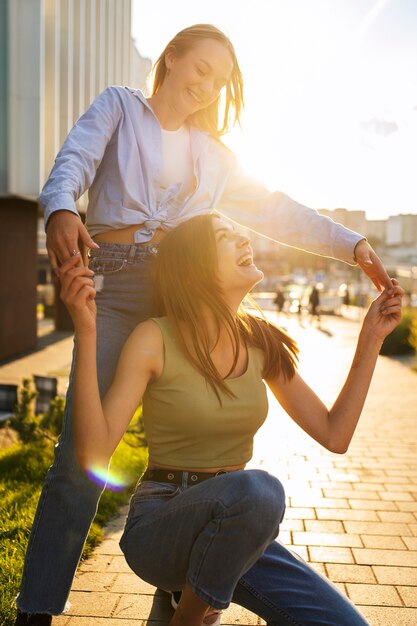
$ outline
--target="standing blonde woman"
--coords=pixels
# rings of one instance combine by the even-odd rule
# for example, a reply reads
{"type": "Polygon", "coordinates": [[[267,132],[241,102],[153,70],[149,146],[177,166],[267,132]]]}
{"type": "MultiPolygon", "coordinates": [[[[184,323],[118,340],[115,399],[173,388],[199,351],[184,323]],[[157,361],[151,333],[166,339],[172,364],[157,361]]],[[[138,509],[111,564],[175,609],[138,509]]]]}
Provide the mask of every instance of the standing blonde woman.
{"type": "Polygon", "coordinates": [[[279,480],[263,471],[243,469],[252,456],[253,436],[262,425],[268,412],[266,384],[292,419],[322,446],[338,454],[347,450],[361,413],[383,339],[400,322],[402,290],[394,280],[392,297],[385,290],[372,304],[363,322],[352,367],[334,404],[329,410],[296,372],[297,349],[293,340],[273,325],[246,312],[241,305],[243,297],[264,276],[254,263],[250,241],[217,215],[201,215],[188,220],[169,233],[160,246],[156,266],[155,284],[161,302],[160,315],[137,325],[124,346],[112,385],[102,401],[97,380],[95,291],[92,270],[76,266],[76,259],[69,259],[62,268],[62,297],[72,315],[78,344],[73,402],[75,450],[80,466],[87,472],[98,467],[105,470],[142,397],[145,428],[149,445],[149,464],[133,495],[126,525],[120,544],[130,568],[144,580],[163,589],[183,590],[170,626],[197,626],[221,623],[221,611],[234,601],[252,611],[272,626],[366,626],[366,622],[352,604],[330,583],[276,540],[285,509],[285,493],[279,480]]]}
{"type": "MultiPolygon", "coordinates": [[[[221,143],[221,137],[240,117],[243,105],[243,81],[231,41],[214,26],[202,24],[189,27],[177,34],[168,44],[155,65],[152,95],[148,99],[138,90],[125,87],[109,87],[99,95],[69,133],[39,198],[44,207],[49,258],[56,274],[69,257],[76,256],[80,264],[79,241],[90,249],[90,267],[95,271],[97,291],[97,358],[100,393],[105,394],[111,382],[122,346],[137,324],[153,314],[151,268],[160,242],[165,233],[185,220],[216,207],[238,221],[284,243],[353,263],[357,261],[379,288],[391,285],[382,264],[364,238],[278,192],[270,192],[241,171],[234,155],[221,143]],[[89,201],[85,227],[76,210],[75,201],[88,189],[89,201]]],[[[73,377],[71,372],[63,430],[40,499],[27,550],[21,589],[17,599],[19,609],[16,625],[44,626],[51,623],[51,616],[63,612],[85,538],[95,513],[101,489],[84,475],[74,458],[71,420],[73,377]]]]}

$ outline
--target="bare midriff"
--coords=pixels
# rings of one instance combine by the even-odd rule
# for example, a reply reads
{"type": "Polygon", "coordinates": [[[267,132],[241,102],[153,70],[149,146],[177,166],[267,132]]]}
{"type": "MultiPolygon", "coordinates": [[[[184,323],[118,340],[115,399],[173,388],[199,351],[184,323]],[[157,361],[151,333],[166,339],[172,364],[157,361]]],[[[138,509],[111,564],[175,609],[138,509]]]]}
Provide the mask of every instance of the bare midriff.
{"type": "Polygon", "coordinates": [[[134,242],[134,233],[143,228],[145,224],[136,224],[120,229],[113,229],[99,233],[92,238],[98,243],[102,242],[109,243],[133,245],[147,245],[159,243],[163,238],[165,234],[162,229],[156,229],[156,230],[151,240],[141,243],[134,242]]]}
{"type": "Polygon", "coordinates": [[[205,468],[200,467],[184,468],[185,467],[168,466],[160,464],[153,462],[151,458],[149,458],[148,465],[148,469],[162,469],[177,470],[181,471],[185,469],[192,472],[204,472],[215,473],[222,470],[227,471],[236,471],[241,470],[245,468],[245,464],[243,464],[232,466],[224,466],[205,468]]]}

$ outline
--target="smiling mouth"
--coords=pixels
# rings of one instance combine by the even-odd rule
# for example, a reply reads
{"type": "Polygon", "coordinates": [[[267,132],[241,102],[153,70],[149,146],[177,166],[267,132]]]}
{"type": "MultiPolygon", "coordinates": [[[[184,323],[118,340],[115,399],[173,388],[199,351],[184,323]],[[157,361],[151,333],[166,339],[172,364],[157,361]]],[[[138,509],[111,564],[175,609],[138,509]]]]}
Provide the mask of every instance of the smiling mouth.
{"type": "Polygon", "coordinates": [[[248,253],[238,259],[237,264],[240,267],[248,267],[253,266],[253,259],[252,255],[248,253]]]}

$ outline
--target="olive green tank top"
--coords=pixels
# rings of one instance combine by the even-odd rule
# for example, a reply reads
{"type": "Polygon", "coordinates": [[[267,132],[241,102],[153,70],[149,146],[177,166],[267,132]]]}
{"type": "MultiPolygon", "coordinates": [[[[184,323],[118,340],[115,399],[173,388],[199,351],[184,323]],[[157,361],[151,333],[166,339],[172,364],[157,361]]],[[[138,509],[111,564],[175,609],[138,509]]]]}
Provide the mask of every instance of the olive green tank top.
{"type": "Polygon", "coordinates": [[[251,459],[253,448],[253,437],[266,418],[268,407],[266,388],[262,378],[264,354],[259,348],[248,347],[248,362],[246,371],[239,377],[227,379],[227,384],[236,397],[232,398],[221,392],[221,406],[213,389],[187,358],[181,349],[166,317],[152,319],[162,331],[164,346],[164,365],[161,377],[149,384],[143,398],[143,417],[150,458],[157,464],[185,468],[205,468],[245,464],[251,459]]]}

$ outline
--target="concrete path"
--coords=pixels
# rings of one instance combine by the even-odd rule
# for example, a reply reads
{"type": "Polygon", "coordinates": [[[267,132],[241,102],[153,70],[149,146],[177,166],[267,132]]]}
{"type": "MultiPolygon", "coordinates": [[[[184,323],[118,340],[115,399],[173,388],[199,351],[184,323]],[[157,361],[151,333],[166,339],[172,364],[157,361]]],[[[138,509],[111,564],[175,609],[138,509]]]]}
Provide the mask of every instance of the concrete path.
{"type": "MultiPolygon", "coordinates": [[[[289,500],[281,535],[284,542],[337,584],[360,608],[372,626],[416,626],[417,618],[417,374],[401,363],[382,356],[379,362],[362,418],[348,453],[340,457],[323,450],[293,424],[272,398],[267,422],[256,438],[255,452],[251,467],[260,467],[277,475],[284,484],[289,500]]],[[[118,546],[127,507],[107,527],[105,539],[89,560],[80,565],[70,598],[72,607],[68,614],[53,619],[53,626],[137,626],[147,624],[166,624],[171,614],[168,596],[135,577],[125,563],[118,546]]],[[[343,382],[353,354],[358,323],[329,317],[323,318],[322,328],[299,326],[296,320],[282,317],[280,321],[299,342],[301,350],[301,374],[326,403],[332,403],[343,382]]],[[[222,623],[232,625],[263,624],[256,616],[233,605],[224,614],[222,623]]],[[[51,354],[44,362],[46,374],[59,370],[69,363],[70,342],[67,338],[60,346],[58,363],[54,363],[51,354]]]]}

